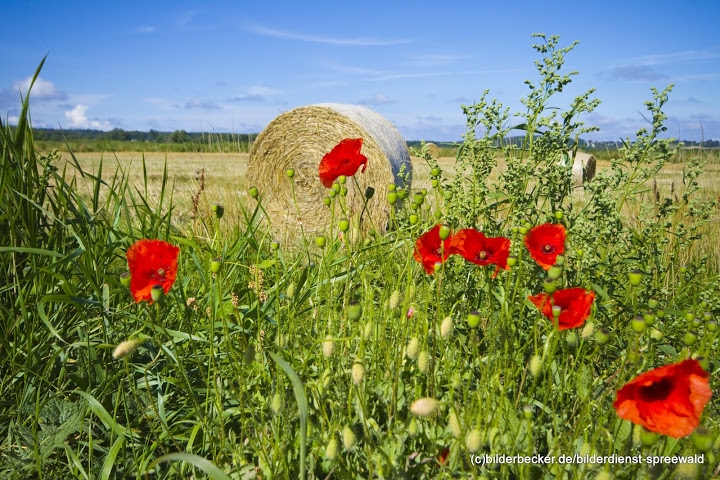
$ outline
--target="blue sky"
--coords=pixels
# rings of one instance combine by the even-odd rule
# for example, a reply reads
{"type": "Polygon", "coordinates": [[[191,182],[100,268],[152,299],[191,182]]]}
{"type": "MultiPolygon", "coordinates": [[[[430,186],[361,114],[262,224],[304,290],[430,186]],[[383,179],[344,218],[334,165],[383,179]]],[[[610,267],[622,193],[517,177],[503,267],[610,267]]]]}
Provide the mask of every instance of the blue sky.
{"type": "Polygon", "coordinates": [[[19,96],[44,55],[49,55],[31,97],[31,116],[35,127],[224,132],[260,132],[275,116],[298,106],[327,102],[367,105],[393,122],[407,140],[459,140],[465,127],[460,105],[476,102],[484,90],[517,113],[522,107],[519,101],[529,91],[523,80],[537,81],[532,33],[559,34],[561,47],[579,39],[580,43],[566,58],[566,69],[581,72],[552,106],[567,108],[572,98],[595,86],[602,105],[583,120],[602,129],[586,138],[614,140],[631,136],[645,124],[643,102],[651,98],[650,88],[676,84],[666,107],[668,135],[685,139],[720,139],[720,1],[695,1],[515,2],[458,1],[264,2],[126,1],[122,2],[36,1],[12,0],[4,4],[0,24],[0,115],[11,123],[19,110],[19,96]]]}

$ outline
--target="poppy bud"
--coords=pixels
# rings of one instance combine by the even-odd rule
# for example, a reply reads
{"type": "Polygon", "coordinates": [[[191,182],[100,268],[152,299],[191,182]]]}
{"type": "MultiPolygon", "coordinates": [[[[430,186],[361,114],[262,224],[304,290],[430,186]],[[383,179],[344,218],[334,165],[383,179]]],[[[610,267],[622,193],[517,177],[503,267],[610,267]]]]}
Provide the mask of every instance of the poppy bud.
{"type": "Polygon", "coordinates": [[[706,328],[708,331],[709,332],[714,333],[718,331],[719,323],[713,320],[706,323],[706,328]]]}
{"type": "Polygon", "coordinates": [[[278,414],[282,411],[284,404],[283,398],[281,394],[278,392],[276,392],[273,397],[271,403],[271,408],[273,412],[277,415],[278,414]]]}
{"type": "Polygon", "coordinates": [[[556,265],[560,266],[564,265],[565,260],[565,256],[560,254],[561,255],[557,255],[555,261],[556,265]]]}
{"type": "Polygon", "coordinates": [[[563,218],[563,212],[560,210],[554,212],[554,215],[557,220],[562,220],[563,218]]]}
{"type": "Polygon", "coordinates": [[[413,198],[413,202],[418,205],[422,205],[422,204],[424,201],[425,197],[420,193],[416,193],[413,198]]]}
{"type": "Polygon", "coordinates": [[[368,186],[366,189],[365,194],[365,198],[369,200],[370,199],[374,196],[375,190],[373,187],[368,186]]]}
{"type": "Polygon", "coordinates": [[[325,454],[326,459],[330,460],[334,460],[335,459],[337,455],[338,443],[337,439],[333,436],[328,443],[326,447],[325,454]]]}
{"type": "Polygon", "coordinates": [[[556,281],[550,278],[546,278],[543,283],[543,288],[546,293],[551,294],[556,290],[556,281]]]}
{"type": "Polygon", "coordinates": [[[433,188],[437,188],[439,185],[439,181],[436,179],[432,179],[431,181],[431,185],[433,188]]]}
{"type": "Polygon", "coordinates": [[[280,245],[279,242],[280,241],[274,240],[270,242],[270,247],[273,251],[277,251],[278,250],[280,245]]]}
{"type": "Polygon", "coordinates": [[[685,345],[690,346],[694,345],[697,341],[698,337],[697,333],[693,331],[690,331],[686,332],[683,338],[683,343],[684,341],[685,345]]]}
{"type": "Polygon", "coordinates": [[[397,187],[396,186],[394,183],[392,183],[388,185],[388,191],[395,191],[397,187]]]}
{"type": "Polygon", "coordinates": [[[448,425],[452,433],[455,438],[459,438],[462,434],[462,428],[457,414],[454,409],[451,409],[449,414],[448,421],[448,425]]]}
{"type": "Polygon", "coordinates": [[[481,319],[480,313],[476,311],[472,311],[468,314],[467,318],[467,322],[469,327],[473,329],[477,328],[479,326],[481,319]]]}
{"type": "Polygon", "coordinates": [[[326,240],[325,236],[317,236],[316,239],[316,245],[320,248],[324,248],[326,244],[326,240]]]}
{"type": "Polygon", "coordinates": [[[507,259],[507,265],[510,267],[514,267],[517,263],[517,256],[513,255],[509,255],[507,259]]]}
{"type": "Polygon", "coordinates": [[[131,283],[131,276],[130,272],[124,272],[118,277],[120,278],[120,282],[123,287],[129,288],[129,287],[131,283]]]}
{"type": "Polygon", "coordinates": [[[438,168],[436,167],[431,170],[431,176],[436,177],[437,177],[441,174],[441,170],[438,168]]]}
{"type": "Polygon", "coordinates": [[[518,232],[522,235],[525,235],[527,233],[528,229],[528,228],[522,226],[518,228],[518,232]]]}
{"type": "Polygon", "coordinates": [[[323,198],[323,202],[326,206],[330,206],[330,205],[332,201],[330,197],[325,197],[323,198]]]}
{"type": "Polygon", "coordinates": [[[451,334],[453,329],[453,324],[452,319],[449,315],[442,321],[440,329],[442,339],[447,339],[450,335],[451,334]]]}
{"type": "Polygon", "coordinates": [[[702,426],[698,426],[694,431],[691,436],[692,443],[699,452],[703,453],[707,453],[712,449],[713,445],[713,435],[711,430],[702,426]]]}
{"type": "Polygon", "coordinates": [[[659,304],[659,302],[656,298],[652,297],[648,300],[648,305],[650,309],[654,309],[653,310],[657,308],[659,304]]]}
{"type": "Polygon", "coordinates": [[[651,328],[650,335],[651,339],[656,340],[654,341],[659,341],[663,339],[664,335],[661,331],[655,328],[651,328]]]}
{"type": "Polygon", "coordinates": [[[436,399],[428,397],[424,397],[413,402],[410,407],[410,411],[415,415],[424,417],[432,415],[438,410],[439,403],[436,399]]]}
{"type": "Polygon", "coordinates": [[[340,232],[346,232],[349,228],[349,221],[346,219],[341,219],[338,224],[340,232]]]}
{"type": "Polygon", "coordinates": [[[535,377],[537,377],[541,371],[542,367],[543,366],[541,357],[538,355],[534,355],[531,359],[530,361],[529,368],[531,374],[535,377]]]}
{"type": "Polygon", "coordinates": [[[410,206],[413,211],[417,211],[421,208],[420,207],[419,205],[415,203],[411,203],[411,205],[410,206]]]}
{"type": "Polygon", "coordinates": [[[679,269],[680,273],[684,274],[685,273],[687,272],[687,267],[685,266],[681,266],[679,269]]]}
{"type": "Polygon", "coordinates": [[[608,343],[610,339],[610,332],[609,330],[605,328],[600,328],[602,329],[597,330],[594,335],[595,341],[598,345],[603,345],[608,343]]]}
{"type": "Polygon", "coordinates": [[[212,274],[216,274],[220,271],[222,263],[222,257],[218,257],[213,259],[212,259],[210,263],[210,271],[212,274]]]}
{"type": "Polygon", "coordinates": [[[654,445],[657,441],[660,436],[656,433],[648,430],[644,427],[641,427],[640,436],[640,441],[644,447],[650,447],[654,445]]]}
{"type": "Polygon", "coordinates": [[[406,347],[406,354],[408,358],[413,360],[417,357],[419,350],[419,339],[416,337],[411,338],[406,347]]]}
{"type": "Polygon", "coordinates": [[[707,371],[709,371],[710,363],[709,365],[709,360],[703,356],[694,357],[698,362],[703,369],[707,371]]]}
{"type": "Polygon", "coordinates": [[[343,429],[342,433],[343,441],[344,446],[346,450],[351,450],[355,445],[357,441],[356,435],[353,430],[350,426],[346,425],[343,429]]]}
{"type": "Polygon", "coordinates": [[[160,285],[154,285],[151,289],[151,297],[153,302],[160,302],[162,299],[164,295],[164,291],[162,286],[160,285]]]}
{"type": "Polygon", "coordinates": [[[216,204],[211,205],[211,210],[215,215],[217,219],[221,219],[223,217],[224,213],[224,208],[222,205],[216,204]]]}
{"type": "Polygon", "coordinates": [[[331,189],[328,191],[328,195],[331,199],[337,196],[337,192],[333,189],[331,189]]]}
{"type": "Polygon", "coordinates": [[[424,350],[418,354],[417,363],[418,369],[419,371],[424,373],[427,371],[430,361],[430,357],[428,352],[424,350]]]}
{"type": "Polygon", "coordinates": [[[339,192],[339,194],[342,198],[343,197],[347,196],[348,190],[343,186],[342,186],[339,192]]]}
{"type": "Polygon", "coordinates": [[[356,385],[360,385],[364,378],[365,370],[363,364],[359,362],[355,362],[353,365],[351,370],[353,382],[356,385]]]}
{"type": "Polygon", "coordinates": [[[336,194],[340,192],[341,186],[336,182],[332,184],[331,188],[336,194]]]}
{"type": "Polygon", "coordinates": [[[415,225],[418,223],[419,219],[418,215],[416,214],[410,214],[408,218],[409,218],[409,222],[411,225],[415,225]]]}
{"type": "Polygon", "coordinates": [[[114,350],[112,355],[115,360],[121,359],[133,354],[137,349],[144,341],[137,339],[132,339],[130,340],[126,340],[118,344],[114,350]]]}
{"type": "Polygon", "coordinates": [[[449,227],[445,225],[441,225],[439,231],[439,236],[441,240],[443,240],[447,239],[450,235],[451,231],[449,227]]]}
{"type": "Polygon", "coordinates": [[[562,272],[562,267],[558,265],[553,265],[548,271],[548,278],[552,280],[556,280],[561,276],[562,272]]]}
{"type": "Polygon", "coordinates": [[[636,269],[631,271],[628,275],[629,282],[631,286],[639,286],[642,281],[642,272],[636,269]]]}
{"type": "Polygon", "coordinates": [[[396,202],[398,198],[398,194],[396,192],[392,191],[387,193],[387,198],[388,202],[390,205],[394,205],[396,202]]]}
{"type": "Polygon", "coordinates": [[[641,333],[645,330],[646,326],[646,322],[642,316],[635,316],[631,322],[631,326],[633,330],[637,333],[641,333]]]}
{"type": "Polygon", "coordinates": [[[562,309],[561,307],[557,305],[553,305],[552,308],[552,314],[555,319],[558,319],[561,313],[562,313],[562,309]]]}
{"type": "Polygon", "coordinates": [[[334,351],[334,342],[332,341],[330,336],[327,336],[323,343],[322,347],[323,355],[328,358],[331,357],[334,351]]]}
{"type": "Polygon", "coordinates": [[[295,171],[293,170],[295,169],[287,169],[286,172],[286,176],[290,179],[294,178],[295,171]]]}
{"type": "Polygon", "coordinates": [[[344,185],[346,182],[346,176],[344,175],[340,175],[337,179],[337,180],[340,185],[344,185]]]}
{"type": "Polygon", "coordinates": [[[407,196],[407,192],[405,189],[399,188],[397,191],[398,197],[402,200],[404,200],[407,196]]]}
{"type": "Polygon", "coordinates": [[[361,317],[362,313],[362,306],[358,302],[354,301],[348,304],[347,314],[349,320],[353,321],[357,320],[361,317]]]}
{"type": "Polygon", "coordinates": [[[467,450],[471,453],[475,453],[481,448],[482,444],[482,437],[481,432],[477,429],[473,429],[466,435],[465,442],[467,450]]]}
{"type": "Polygon", "coordinates": [[[534,410],[532,405],[524,405],[523,408],[523,413],[524,417],[528,420],[531,420],[533,416],[533,410],[534,410]]]}
{"type": "Polygon", "coordinates": [[[257,199],[259,195],[259,192],[257,188],[258,187],[252,186],[249,189],[249,194],[253,199],[257,199]]]}

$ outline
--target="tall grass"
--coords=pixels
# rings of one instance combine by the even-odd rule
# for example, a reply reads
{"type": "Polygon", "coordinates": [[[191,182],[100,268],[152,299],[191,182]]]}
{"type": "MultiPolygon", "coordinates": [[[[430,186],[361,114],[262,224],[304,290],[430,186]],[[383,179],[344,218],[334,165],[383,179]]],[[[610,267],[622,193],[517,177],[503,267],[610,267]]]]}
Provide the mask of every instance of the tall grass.
{"type": "MultiPolygon", "coordinates": [[[[580,196],[570,188],[570,172],[556,164],[572,133],[545,110],[549,97],[532,97],[524,128],[544,131],[543,138],[502,150],[506,168],[498,173],[494,136],[503,131],[503,107],[484,98],[467,111],[468,131],[453,174],[428,155],[429,188],[404,193],[408,200],[394,209],[390,228],[364,237],[334,223],[321,238],[290,248],[263,227],[263,195],[251,197],[221,215],[201,207],[192,222],[180,224],[171,164],[154,173],[141,158],[129,167],[118,163],[108,175],[106,159],[85,170],[72,151],[65,165],[57,153],[38,154],[32,138],[26,97],[17,127],[0,125],[2,164],[0,171],[1,242],[0,339],[0,476],[8,478],[506,478],[707,478],[718,475],[718,396],[706,406],[700,424],[710,429],[709,442],[654,435],[618,417],[612,406],[616,390],[639,373],[688,358],[698,358],[717,391],[719,290],[717,268],[700,247],[717,205],[700,190],[704,160],[689,159],[682,184],[672,193],[659,179],[657,195],[650,186],[675,153],[659,138],[666,92],[656,92],[648,108],[656,128],[641,133],[580,196]],[[592,314],[579,329],[560,330],[527,300],[546,286],[548,274],[531,259],[522,238],[530,226],[548,222],[564,224],[569,236],[557,288],[577,286],[596,293],[592,314]],[[515,266],[497,273],[453,255],[429,276],[414,258],[415,241],[440,220],[453,229],[480,228],[488,235],[509,237],[515,266]],[[163,239],[181,248],[177,279],[167,295],[152,304],[136,302],[122,282],[128,246],[142,238],[163,239]],[[688,456],[702,452],[705,463],[692,466],[602,463],[559,463],[561,455],[688,456]],[[483,454],[546,455],[557,460],[551,465],[475,461],[483,454]],[[630,284],[627,274],[640,269],[640,284],[630,284]]],[[[557,49],[557,38],[544,38],[538,49],[550,70],[571,50],[557,49]]],[[[572,102],[567,124],[592,104],[587,93],[572,102]]],[[[564,78],[540,78],[548,93],[564,78]]],[[[340,210],[343,199],[339,194],[330,203],[340,210]]]]}

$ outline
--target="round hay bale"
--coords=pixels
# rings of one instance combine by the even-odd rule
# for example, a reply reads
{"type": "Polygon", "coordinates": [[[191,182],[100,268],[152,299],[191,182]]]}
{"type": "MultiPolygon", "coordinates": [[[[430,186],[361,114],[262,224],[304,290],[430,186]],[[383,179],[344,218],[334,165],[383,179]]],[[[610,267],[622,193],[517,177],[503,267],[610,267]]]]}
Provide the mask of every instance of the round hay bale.
{"type": "MultiPolygon", "coordinates": [[[[596,170],[596,159],[592,154],[584,152],[578,151],[573,159],[573,152],[571,149],[568,153],[568,158],[572,163],[572,183],[576,186],[582,186],[585,182],[589,182],[595,176],[596,170]]],[[[560,165],[567,166],[565,158],[563,158],[557,163],[560,165]]]]}
{"type": "Polygon", "coordinates": [[[427,142],[426,145],[428,151],[432,157],[436,159],[440,157],[439,156],[441,150],[435,143],[431,142],[427,142]]]}
{"type": "MultiPolygon", "coordinates": [[[[368,186],[376,190],[363,215],[362,230],[367,231],[374,227],[384,232],[390,215],[390,206],[386,200],[389,183],[407,187],[398,176],[403,166],[410,182],[412,169],[406,143],[392,123],[377,113],[365,107],[341,104],[318,104],[296,108],[278,116],[258,135],[251,148],[247,173],[248,181],[259,189],[273,231],[300,230],[301,223],[305,233],[318,233],[326,231],[331,221],[331,210],[322,203],[328,192],[319,179],[318,166],[323,157],[344,138],[363,138],[361,153],[367,157],[367,168],[363,174],[360,168],[355,175],[360,187],[359,191],[352,178],[348,178],[346,185],[348,193],[345,199],[349,212],[349,219],[357,221],[363,208],[363,197],[368,186]],[[288,169],[294,169],[295,173],[293,181],[285,176],[288,169]],[[292,181],[294,182],[297,209],[293,200],[292,181]]],[[[342,215],[336,206],[335,221],[342,215]]]]}

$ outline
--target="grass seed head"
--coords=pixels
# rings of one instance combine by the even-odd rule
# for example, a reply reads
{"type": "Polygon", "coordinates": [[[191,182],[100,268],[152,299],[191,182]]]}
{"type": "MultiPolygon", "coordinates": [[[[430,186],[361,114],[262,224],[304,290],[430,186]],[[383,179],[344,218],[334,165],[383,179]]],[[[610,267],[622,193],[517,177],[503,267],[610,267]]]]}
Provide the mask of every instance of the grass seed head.
{"type": "Polygon", "coordinates": [[[114,350],[112,355],[115,360],[118,360],[132,355],[143,342],[138,339],[133,339],[129,340],[126,340],[118,344],[114,350]]]}
{"type": "Polygon", "coordinates": [[[439,403],[436,399],[429,397],[424,397],[414,401],[410,407],[410,411],[415,415],[425,417],[430,416],[436,413],[439,407],[439,403]]]}
{"type": "Polygon", "coordinates": [[[481,432],[477,429],[473,429],[467,433],[465,440],[466,447],[470,453],[475,453],[481,448],[482,444],[482,436],[481,432]]]}

